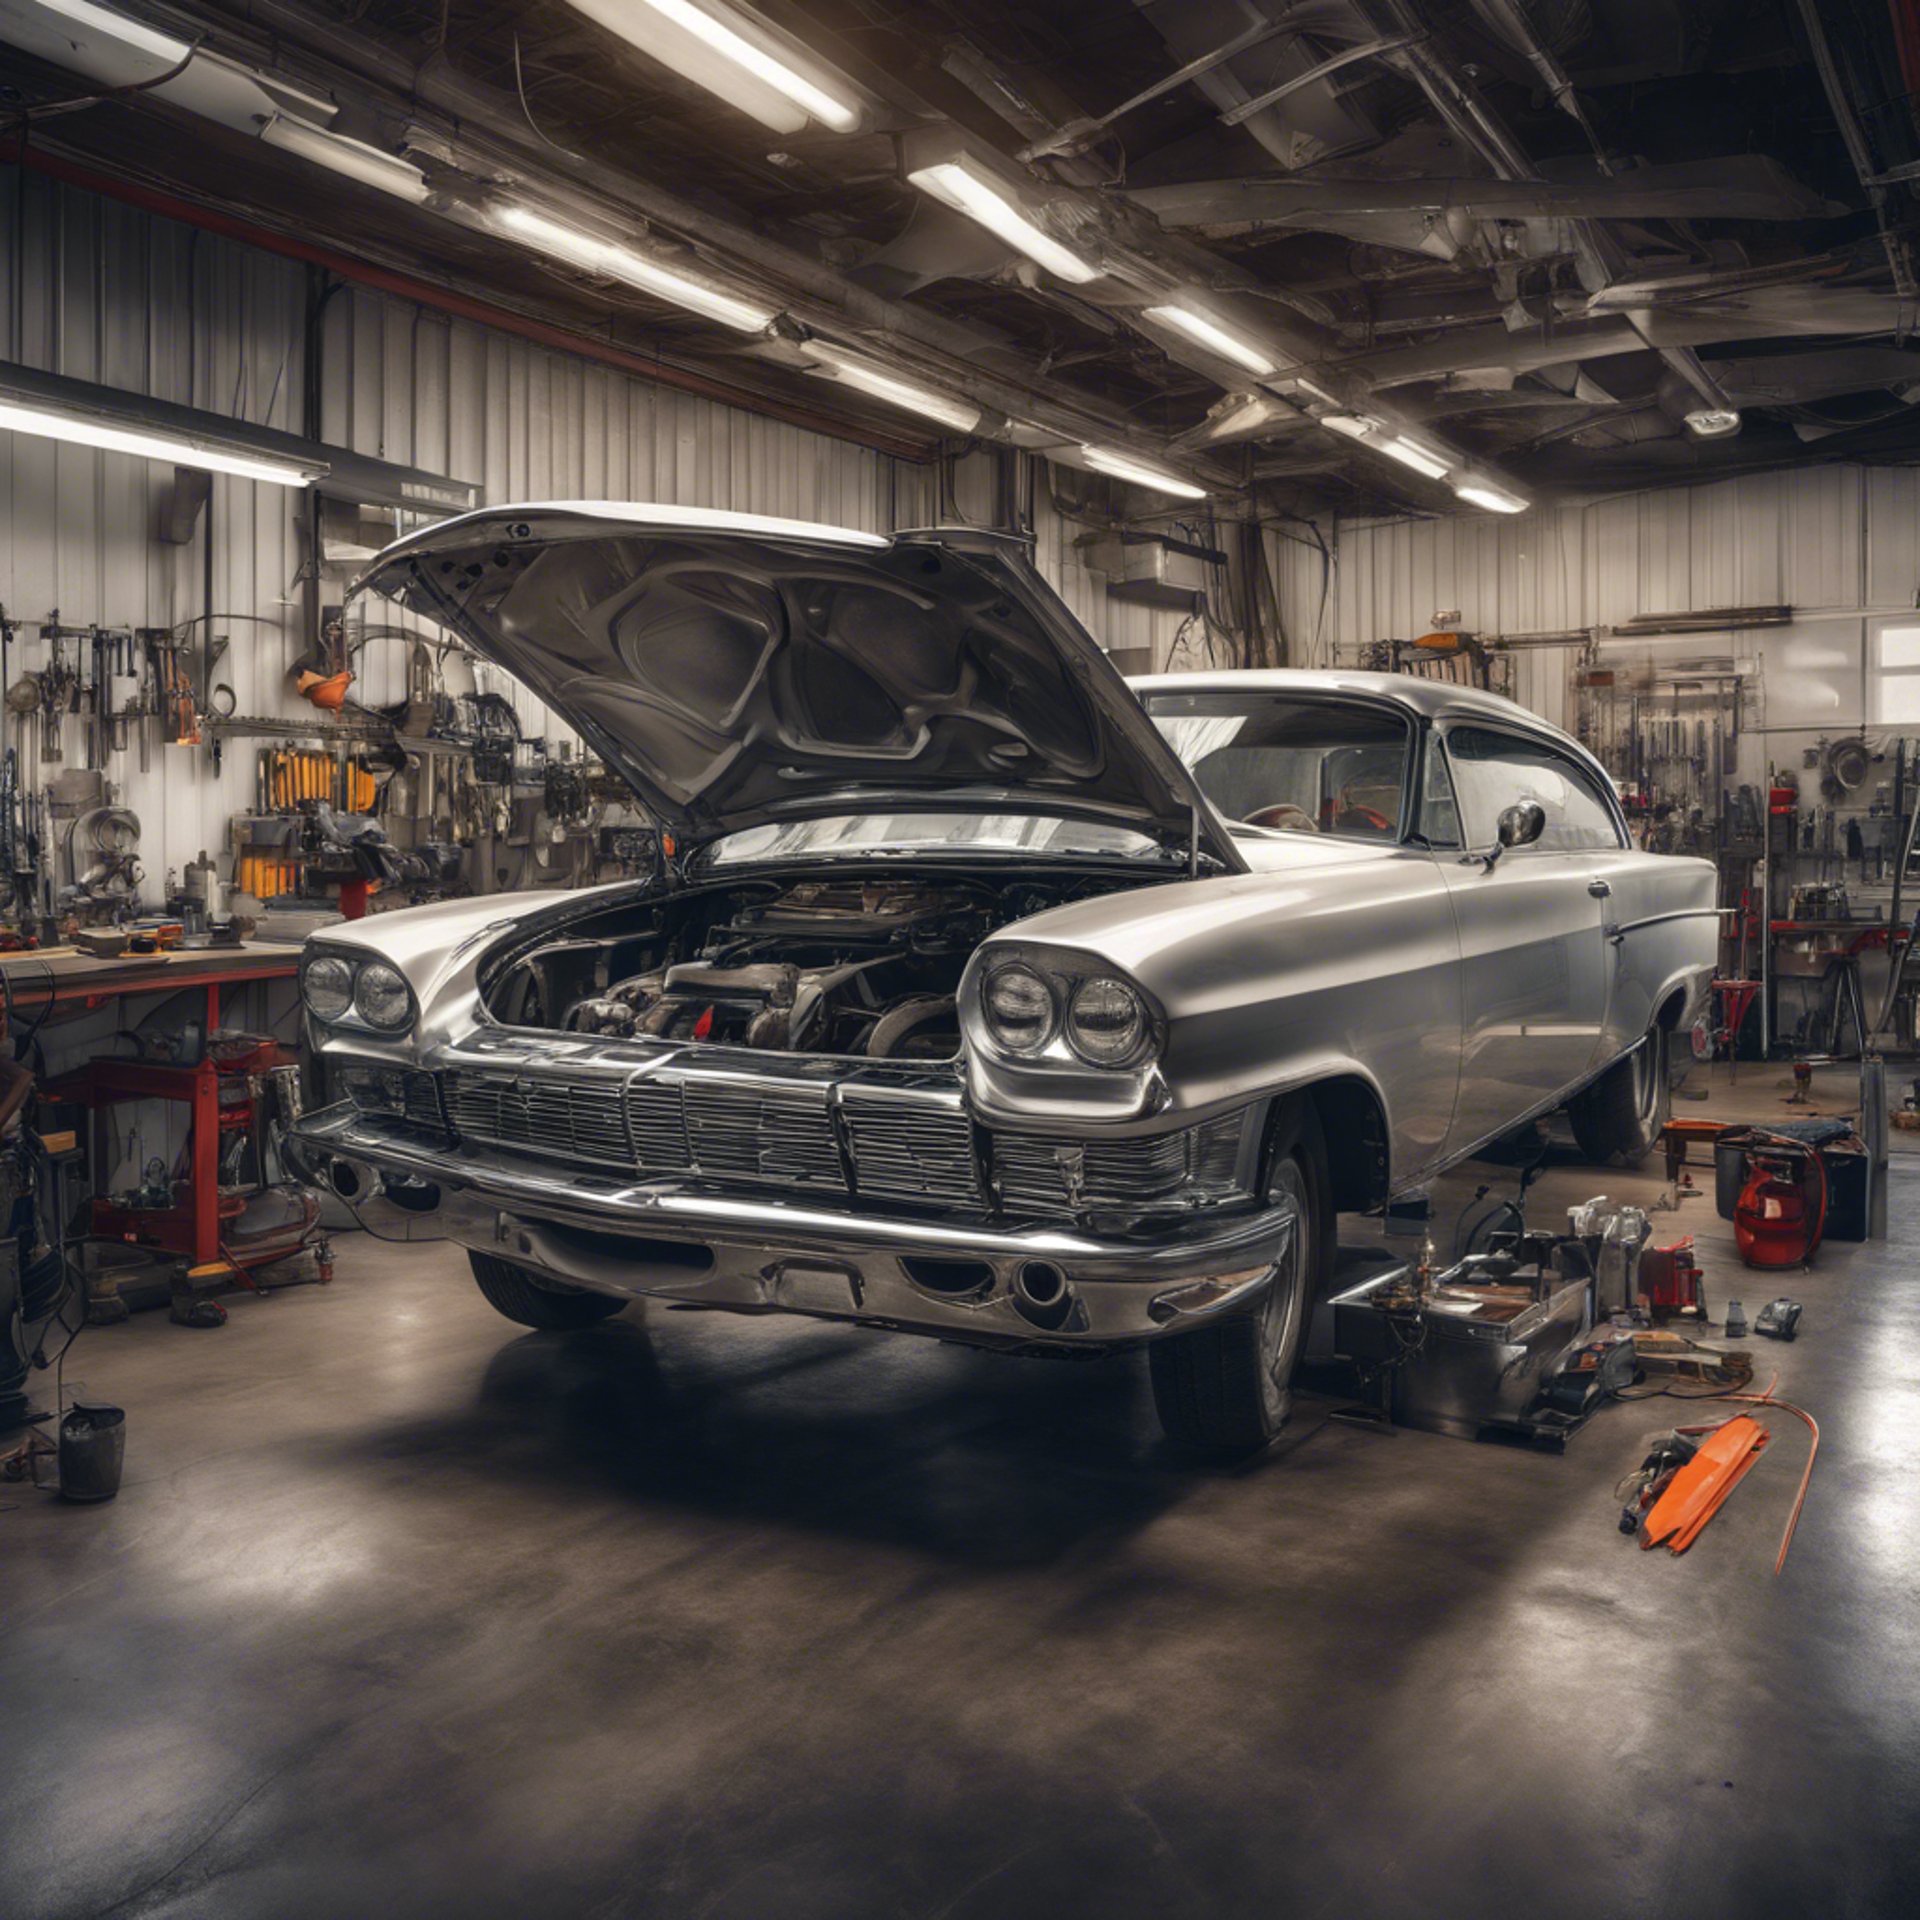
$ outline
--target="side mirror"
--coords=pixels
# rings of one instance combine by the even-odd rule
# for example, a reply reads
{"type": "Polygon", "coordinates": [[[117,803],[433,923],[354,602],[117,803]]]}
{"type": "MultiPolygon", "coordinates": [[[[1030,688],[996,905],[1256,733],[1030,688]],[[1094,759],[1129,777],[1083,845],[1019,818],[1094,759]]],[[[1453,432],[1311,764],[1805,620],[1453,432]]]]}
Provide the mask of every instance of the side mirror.
{"type": "Polygon", "coordinates": [[[1538,840],[1545,830],[1546,818],[1543,806],[1536,802],[1523,802],[1503,810],[1497,820],[1497,836],[1501,848],[1530,845],[1538,840]]]}

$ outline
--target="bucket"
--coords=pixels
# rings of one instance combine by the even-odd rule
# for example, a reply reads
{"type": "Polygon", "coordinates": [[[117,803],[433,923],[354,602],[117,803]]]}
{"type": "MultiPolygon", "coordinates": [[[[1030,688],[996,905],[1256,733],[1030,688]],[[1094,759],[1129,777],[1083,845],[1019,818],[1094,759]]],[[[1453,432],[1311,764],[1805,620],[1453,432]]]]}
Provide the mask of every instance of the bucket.
{"type": "Polygon", "coordinates": [[[125,1441],[125,1413],[117,1406],[76,1401],[71,1403],[59,1426],[58,1443],[60,1495],[69,1501],[92,1503],[113,1499],[120,1487],[125,1441]]]}

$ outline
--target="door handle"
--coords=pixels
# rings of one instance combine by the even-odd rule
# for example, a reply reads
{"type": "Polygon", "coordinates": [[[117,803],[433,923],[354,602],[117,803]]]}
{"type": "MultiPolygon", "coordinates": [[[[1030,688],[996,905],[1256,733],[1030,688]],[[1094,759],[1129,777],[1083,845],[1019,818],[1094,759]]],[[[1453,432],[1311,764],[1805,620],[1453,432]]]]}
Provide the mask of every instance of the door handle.
{"type": "Polygon", "coordinates": [[[1604,879],[1597,878],[1589,881],[1587,890],[1592,897],[1604,899],[1611,896],[1612,890],[1610,883],[1604,879]]]}

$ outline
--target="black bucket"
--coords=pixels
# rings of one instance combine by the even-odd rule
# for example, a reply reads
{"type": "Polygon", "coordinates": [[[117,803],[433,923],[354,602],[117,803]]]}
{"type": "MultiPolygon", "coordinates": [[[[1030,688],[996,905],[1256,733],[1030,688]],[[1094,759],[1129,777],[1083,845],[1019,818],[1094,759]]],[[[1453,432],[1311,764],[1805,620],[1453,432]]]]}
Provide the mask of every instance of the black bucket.
{"type": "Polygon", "coordinates": [[[67,1500],[92,1503],[113,1499],[120,1487],[125,1443],[125,1415],[122,1409],[107,1404],[72,1402],[59,1425],[58,1440],[60,1494],[67,1500]]]}

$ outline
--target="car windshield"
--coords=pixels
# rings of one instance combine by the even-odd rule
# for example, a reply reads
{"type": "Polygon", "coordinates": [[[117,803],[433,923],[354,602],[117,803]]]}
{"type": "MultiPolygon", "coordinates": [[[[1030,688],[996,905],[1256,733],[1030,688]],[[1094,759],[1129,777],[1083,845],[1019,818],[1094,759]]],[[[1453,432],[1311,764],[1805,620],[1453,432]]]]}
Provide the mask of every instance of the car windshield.
{"type": "Polygon", "coordinates": [[[1143,833],[1093,822],[1025,814],[881,813],[835,816],[761,825],[721,837],[705,849],[705,859],[714,865],[896,853],[990,852],[1027,854],[1039,857],[1089,855],[1125,858],[1180,857],[1143,833]]]}
{"type": "Polygon", "coordinates": [[[1252,691],[1160,692],[1144,696],[1148,713],[1213,805],[1230,820],[1264,828],[1383,840],[1397,839],[1401,830],[1410,730],[1402,719],[1375,706],[1252,691]]]}

